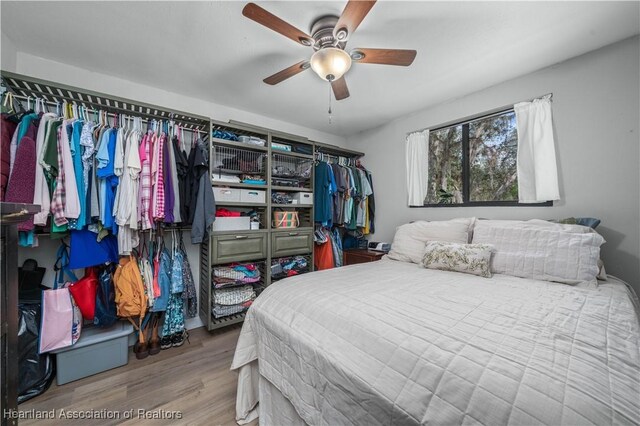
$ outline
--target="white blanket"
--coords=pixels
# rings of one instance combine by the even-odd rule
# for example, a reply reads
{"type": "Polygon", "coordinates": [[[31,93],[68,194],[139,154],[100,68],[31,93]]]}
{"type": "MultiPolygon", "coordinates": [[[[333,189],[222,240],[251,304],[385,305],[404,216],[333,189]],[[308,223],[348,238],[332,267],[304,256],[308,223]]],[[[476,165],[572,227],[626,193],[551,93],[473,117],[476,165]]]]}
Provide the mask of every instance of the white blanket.
{"type": "MultiPolygon", "coordinates": [[[[490,279],[459,273],[423,269],[413,264],[384,259],[378,262],[351,266],[286,279],[266,289],[250,308],[239,340],[232,368],[237,369],[258,360],[260,373],[289,400],[301,418],[311,425],[442,424],[640,424],[640,326],[631,295],[621,282],[603,283],[596,289],[497,275],[490,279]]],[[[239,399],[246,406],[257,402],[257,378],[248,374],[240,375],[254,384],[239,383],[239,399]]]]}

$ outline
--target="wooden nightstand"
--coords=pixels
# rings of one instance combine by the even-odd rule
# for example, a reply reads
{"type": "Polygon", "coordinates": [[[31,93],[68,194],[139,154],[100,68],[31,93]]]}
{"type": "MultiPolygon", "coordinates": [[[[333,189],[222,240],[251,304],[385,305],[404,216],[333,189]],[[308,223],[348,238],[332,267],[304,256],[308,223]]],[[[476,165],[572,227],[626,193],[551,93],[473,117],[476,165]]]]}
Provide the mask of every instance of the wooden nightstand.
{"type": "Polygon", "coordinates": [[[380,260],[386,253],[364,249],[347,249],[343,251],[343,265],[351,265],[361,263],[366,263],[380,260]]]}

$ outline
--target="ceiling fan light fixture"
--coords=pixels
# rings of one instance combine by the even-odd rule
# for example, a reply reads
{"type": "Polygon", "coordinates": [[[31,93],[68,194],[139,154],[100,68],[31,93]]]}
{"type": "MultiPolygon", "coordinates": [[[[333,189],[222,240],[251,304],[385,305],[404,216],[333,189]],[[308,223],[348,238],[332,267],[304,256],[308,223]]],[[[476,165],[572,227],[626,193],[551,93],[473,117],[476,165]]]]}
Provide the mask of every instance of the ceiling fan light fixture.
{"type": "Polygon", "coordinates": [[[341,49],[332,47],[328,47],[315,52],[311,58],[310,63],[311,67],[318,76],[327,81],[332,81],[340,79],[351,67],[352,60],[348,53],[341,49]]]}
{"type": "Polygon", "coordinates": [[[364,59],[365,55],[363,52],[356,50],[355,50],[351,52],[350,56],[352,60],[357,61],[364,59]]]}

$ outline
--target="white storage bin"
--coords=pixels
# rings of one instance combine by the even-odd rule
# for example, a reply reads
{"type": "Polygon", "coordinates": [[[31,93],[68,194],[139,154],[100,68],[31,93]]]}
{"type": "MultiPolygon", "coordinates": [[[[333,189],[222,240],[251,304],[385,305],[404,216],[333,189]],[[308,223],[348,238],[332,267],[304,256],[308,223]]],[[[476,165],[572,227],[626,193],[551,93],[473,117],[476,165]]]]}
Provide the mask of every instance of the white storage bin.
{"type": "Polygon", "coordinates": [[[240,201],[244,203],[266,203],[266,190],[245,189],[241,189],[240,196],[240,201]]]}
{"type": "Polygon", "coordinates": [[[293,194],[293,200],[298,202],[295,204],[308,205],[312,205],[313,203],[313,193],[307,192],[298,192],[293,194]]]}
{"type": "Polygon", "coordinates": [[[241,202],[241,190],[237,188],[214,187],[214,196],[216,202],[241,202]]]}
{"type": "Polygon", "coordinates": [[[216,217],[216,219],[213,223],[212,228],[213,231],[222,231],[245,230],[250,230],[250,217],[246,216],[240,217],[216,217]]]}

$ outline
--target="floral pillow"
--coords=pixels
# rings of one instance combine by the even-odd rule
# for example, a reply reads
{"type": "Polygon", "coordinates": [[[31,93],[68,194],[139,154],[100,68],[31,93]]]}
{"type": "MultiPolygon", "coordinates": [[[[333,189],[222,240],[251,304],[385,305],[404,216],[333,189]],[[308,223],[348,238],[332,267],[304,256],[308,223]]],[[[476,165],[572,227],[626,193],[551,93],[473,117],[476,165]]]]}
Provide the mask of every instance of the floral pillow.
{"type": "Polygon", "coordinates": [[[491,271],[491,256],[494,249],[492,245],[488,244],[465,244],[436,241],[428,241],[425,245],[424,253],[421,264],[424,268],[467,273],[489,278],[492,276],[491,271]]]}

